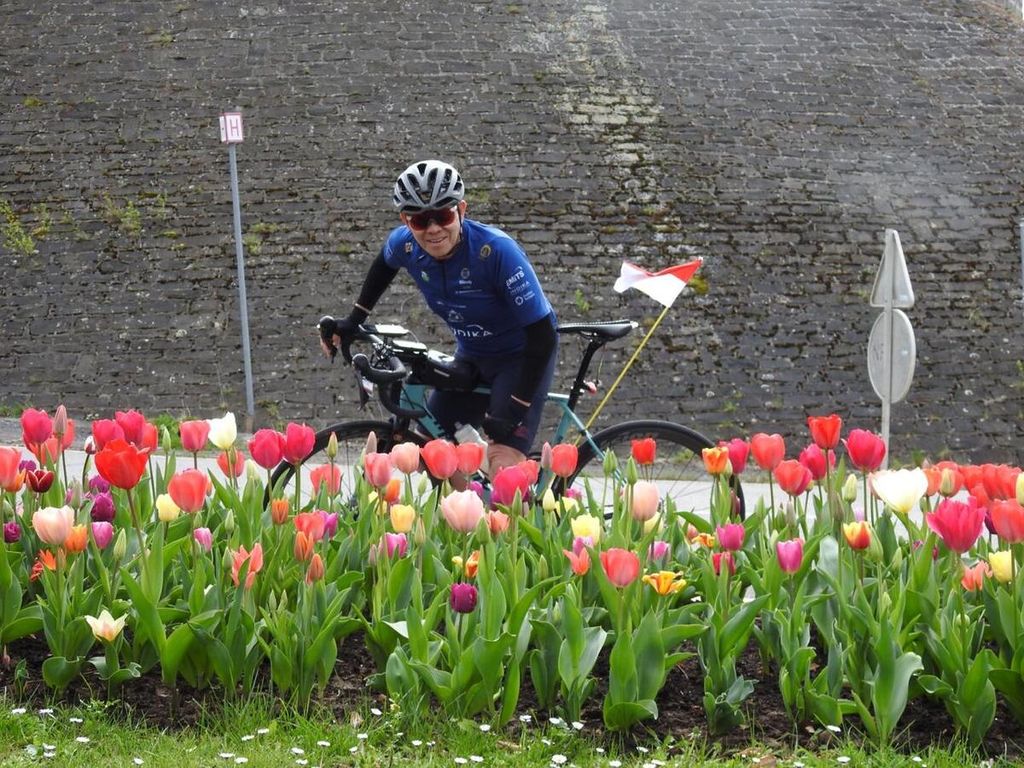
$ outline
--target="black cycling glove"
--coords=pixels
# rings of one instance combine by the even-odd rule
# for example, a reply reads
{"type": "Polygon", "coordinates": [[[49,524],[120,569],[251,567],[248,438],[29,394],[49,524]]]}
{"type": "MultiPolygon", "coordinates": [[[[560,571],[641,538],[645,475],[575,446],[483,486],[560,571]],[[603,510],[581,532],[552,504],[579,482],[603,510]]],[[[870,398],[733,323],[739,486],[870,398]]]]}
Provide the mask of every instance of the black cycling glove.
{"type": "Polygon", "coordinates": [[[499,413],[493,415],[488,414],[483,418],[482,427],[485,432],[494,442],[504,444],[513,436],[525,436],[526,428],[523,422],[529,408],[518,401],[510,399],[507,406],[499,413]]]}

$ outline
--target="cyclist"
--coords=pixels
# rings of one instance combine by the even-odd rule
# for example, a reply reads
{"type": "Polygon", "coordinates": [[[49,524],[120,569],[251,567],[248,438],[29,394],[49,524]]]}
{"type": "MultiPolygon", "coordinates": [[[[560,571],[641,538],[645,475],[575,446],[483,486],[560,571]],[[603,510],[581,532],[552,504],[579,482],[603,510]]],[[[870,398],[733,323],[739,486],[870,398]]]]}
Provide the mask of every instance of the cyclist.
{"type": "MultiPolygon", "coordinates": [[[[488,460],[491,474],[524,459],[532,446],[540,421],[544,398],[553,377],[558,347],[555,314],[522,247],[505,232],[466,217],[467,204],[463,180],[453,165],[437,160],[415,162],[400,174],[394,186],[393,199],[402,224],[391,232],[369,269],[350,315],[336,321],[332,341],[336,346],[368,317],[401,268],[408,272],[433,312],[447,323],[456,341],[456,359],[470,362],[491,390],[490,396],[438,391],[432,393],[428,403],[432,413],[446,430],[454,434],[456,422],[482,427],[489,439],[488,460]]],[[[332,353],[330,343],[320,340],[325,356],[332,353]]]]}

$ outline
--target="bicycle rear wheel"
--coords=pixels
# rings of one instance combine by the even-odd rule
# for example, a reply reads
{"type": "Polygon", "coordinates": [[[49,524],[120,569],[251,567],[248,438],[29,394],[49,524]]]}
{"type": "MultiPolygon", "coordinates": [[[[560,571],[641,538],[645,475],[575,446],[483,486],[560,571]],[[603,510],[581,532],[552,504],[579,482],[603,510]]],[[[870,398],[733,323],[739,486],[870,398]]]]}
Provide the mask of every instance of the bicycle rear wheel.
{"type": "MultiPolygon", "coordinates": [[[[340,471],[340,498],[344,500],[351,499],[355,493],[355,469],[364,450],[370,431],[376,435],[378,452],[389,452],[394,445],[408,440],[423,445],[422,439],[406,430],[397,430],[387,421],[359,420],[338,423],[316,433],[313,449],[302,465],[301,490],[304,501],[312,496],[312,474],[332,462],[325,452],[332,434],[337,438],[338,449],[333,461],[340,471]]],[[[294,491],[294,465],[282,462],[271,475],[271,485],[264,498],[265,506],[269,505],[271,489],[277,489],[278,495],[292,495],[294,491]]]]}
{"type": "MultiPolygon", "coordinates": [[[[656,442],[656,457],[653,464],[642,467],[644,477],[657,483],[662,499],[671,499],[678,510],[706,509],[709,499],[709,478],[703,464],[702,449],[715,445],[707,437],[689,428],[674,423],[655,420],[638,420],[625,422],[609,427],[593,435],[593,444],[585,443],[580,448],[577,473],[568,480],[569,487],[583,492],[587,479],[595,490],[603,480],[603,455],[609,451],[615,454],[621,469],[631,457],[632,441],[652,437],[656,442]]],[[[739,482],[734,477],[732,487],[740,501],[740,517],[744,515],[743,493],[739,482]]]]}

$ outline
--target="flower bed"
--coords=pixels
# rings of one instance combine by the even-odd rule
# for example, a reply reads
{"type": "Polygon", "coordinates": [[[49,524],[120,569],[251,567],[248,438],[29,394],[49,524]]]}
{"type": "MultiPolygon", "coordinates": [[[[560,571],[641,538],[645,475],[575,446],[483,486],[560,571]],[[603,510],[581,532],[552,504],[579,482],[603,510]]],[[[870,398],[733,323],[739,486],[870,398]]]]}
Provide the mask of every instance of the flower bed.
{"type": "Polygon", "coordinates": [[[312,470],[312,489],[266,488],[266,472],[283,461],[299,466],[313,445],[313,430],[293,423],[282,433],[261,429],[241,452],[232,416],[181,425],[183,451],[194,454],[211,444],[222,452],[218,470],[181,469],[168,441],[136,411],[93,422],[82,477],[67,478],[62,454],[73,441],[74,425],[60,408],[54,417],[32,409],[23,414],[24,447],[0,447],[4,543],[0,553],[0,665],[14,670],[28,650],[46,644],[37,672],[56,694],[94,680],[113,698],[147,680],[221,699],[243,698],[262,686],[302,709],[319,700],[335,678],[340,649],[358,639],[373,668],[366,688],[406,714],[439,709],[449,715],[514,726],[525,708],[570,722],[600,718],[605,729],[618,733],[666,722],[666,681],[699,687],[691,703],[713,737],[740,733],[757,697],[772,696],[791,729],[856,727],[875,743],[886,744],[905,726],[907,708],[944,712],[961,738],[976,746],[991,738],[997,712],[1024,723],[1024,642],[1020,569],[1024,536],[1023,482],[1017,467],[939,465],[883,471],[884,444],[862,429],[843,433],[839,416],[810,418],[810,444],[790,460],[781,436],[760,434],[704,451],[704,462],[713,486],[709,516],[674,507],[646,477],[658,460],[657,446],[642,440],[623,467],[610,460],[588,496],[558,498],[552,490],[576,468],[576,449],[566,444],[497,474],[489,491],[462,487],[483,458],[478,447],[408,443],[379,454],[371,437],[357,467],[327,463],[312,470]],[[728,480],[759,472],[771,491],[739,520],[728,480]],[[344,475],[352,474],[355,493],[340,492],[344,475]]]}

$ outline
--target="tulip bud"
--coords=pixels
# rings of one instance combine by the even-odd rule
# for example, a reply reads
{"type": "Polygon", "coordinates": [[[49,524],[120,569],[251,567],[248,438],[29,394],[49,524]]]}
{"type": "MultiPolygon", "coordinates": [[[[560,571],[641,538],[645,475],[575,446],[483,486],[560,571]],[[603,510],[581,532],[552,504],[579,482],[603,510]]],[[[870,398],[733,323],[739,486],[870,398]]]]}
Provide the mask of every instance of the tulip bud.
{"type": "Polygon", "coordinates": [[[421,474],[416,490],[417,496],[421,497],[426,494],[429,488],[430,481],[426,474],[421,474]]]}
{"type": "Polygon", "coordinates": [[[61,404],[57,408],[55,412],[52,424],[52,428],[53,434],[57,436],[59,441],[68,432],[68,417],[65,405],[61,404]]]}
{"type": "Polygon", "coordinates": [[[82,488],[80,480],[75,479],[71,481],[65,496],[65,504],[77,510],[82,506],[82,488]]]}
{"type": "Polygon", "coordinates": [[[607,451],[604,456],[603,465],[603,473],[606,478],[612,477],[618,469],[618,462],[617,457],[613,451],[607,451]]]}
{"type": "Polygon", "coordinates": [[[171,434],[168,428],[165,426],[161,428],[161,447],[164,453],[169,455],[173,450],[173,442],[171,434]]]}
{"type": "Polygon", "coordinates": [[[227,536],[230,537],[233,533],[235,529],[235,518],[232,510],[228,510],[223,521],[223,528],[227,536]]]}
{"type": "Polygon", "coordinates": [[[325,567],[322,559],[319,553],[314,553],[311,559],[307,570],[306,579],[308,585],[323,578],[325,571],[325,567]]]}
{"type": "Polygon", "coordinates": [[[550,572],[550,568],[546,556],[542,555],[538,558],[537,567],[538,581],[542,581],[548,578],[550,572]]]}
{"type": "Polygon", "coordinates": [[[272,499],[270,507],[272,522],[276,525],[281,525],[288,521],[290,510],[290,505],[287,499],[272,499]]]}
{"type": "Polygon", "coordinates": [[[627,463],[625,477],[626,482],[630,485],[633,485],[639,480],[638,467],[634,459],[631,456],[627,463]]]}
{"type": "Polygon", "coordinates": [[[91,435],[86,438],[84,442],[83,449],[85,453],[89,456],[95,455],[97,451],[96,443],[94,439],[91,435]]]}
{"type": "Polygon", "coordinates": [[[337,434],[332,432],[329,438],[325,452],[328,457],[333,460],[337,456],[339,448],[337,434]]]}
{"type": "Polygon", "coordinates": [[[857,499],[857,493],[856,476],[850,472],[847,476],[842,489],[842,499],[848,503],[851,503],[857,499]]]}
{"type": "Polygon", "coordinates": [[[558,508],[558,504],[555,498],[554,493],[551,488],[545,490],[542,499],[542,507],[544,511],[550,513],[556,511],[558,508]]]}
{"type": "Polygon", "coordinates": [[[364,450],[364,455],[366,455],[377,452],[377,436],[372,430],[368,435],[364,450]]]}
{"type": "Polygon", "coordinates": [[[549,442],[545,442],[542,448],[540,464],[542,469],[546,471],[550,471],[552,463],[552,448],[549,442]]]}
{"type": "Polygon", "coordinates": [[[112,552],[112,556],[115,563],[123,559],[126,553],[127,545],[127,541],[126,530],[123,528],[119,530],[116,538],[112,552]]]}
{"type": "Polygon", "coordinates": [[[413,532],[414,541],[417,547],[422,547],[427,540],[426,530],[422,518],[417,518],[413,532]]]}

